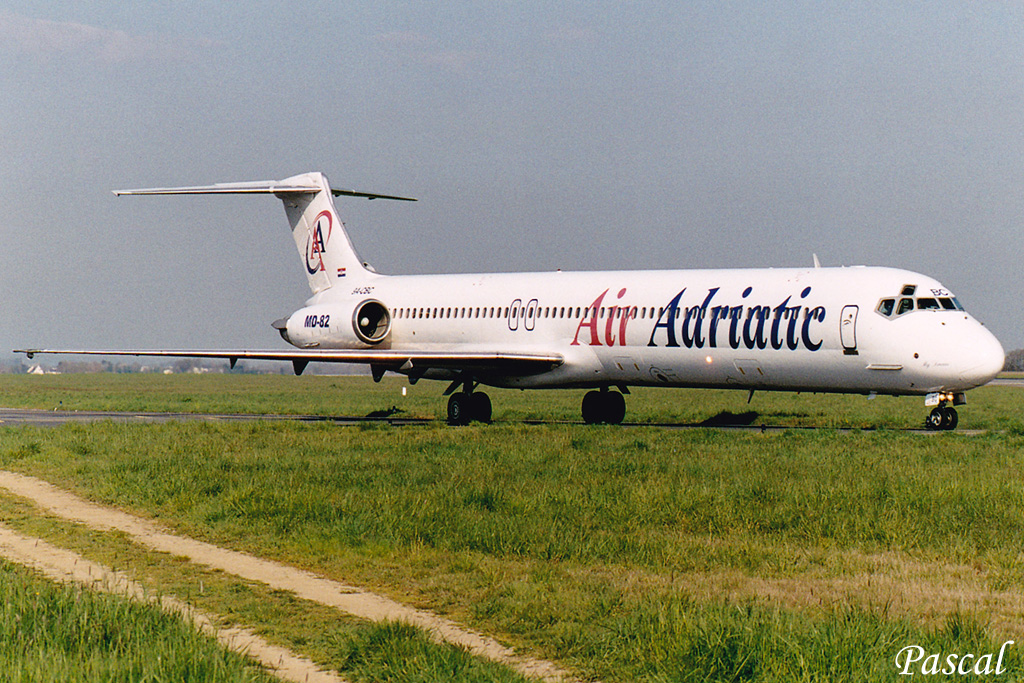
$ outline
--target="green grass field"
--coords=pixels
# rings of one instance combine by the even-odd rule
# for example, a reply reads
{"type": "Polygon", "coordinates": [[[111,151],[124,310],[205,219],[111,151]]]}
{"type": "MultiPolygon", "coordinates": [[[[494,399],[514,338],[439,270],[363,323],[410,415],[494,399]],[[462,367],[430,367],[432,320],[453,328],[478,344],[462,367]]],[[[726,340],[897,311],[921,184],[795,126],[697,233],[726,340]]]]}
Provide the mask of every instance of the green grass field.
{"type": "Polygon", "coordinates": [[[153,605],[136,603],[122,598],[51,584],[14,565],[0,561],[0,679],[8,683],[69,682],[82,683],[154,681],[186,681],[220,683],[268,683],[275,680],[247,662],[239,655],[225,651],[210,637],[203,636],[177,616],[163,613],[153,605]]]}
{"type": "MultiPolygon", "coordinates": [[[[761,424],[826,429],[768,431],[668,430],[655,426],[628,428],[577,425],[579,392],[491,392],[497,424],[452,429],[439,422],[411,426],[272,423],[73,424],[59,429],[0,428],[0,466],[44,477],[94,499],[137,511],[195,536],[312,569],[451,616],[530,653],[552,658],[582,674],[611,681],[798,680],[899,680],[893,660],[899,648],[915,643],[935,652],[993,652],[1024,629],[1024,480],[1024,430],[1015,387],[974,390],[961,414],[963,427],[990,430],[980,435],[905,433],[926,413],[919,399],[757,394],[749,407],[740,392],[649,390],[629,396],[630,418],[640,423],[697,423],[722,411],[757,410],[761,424]]],[[[402,398],[399,383],[346,378],[254,376],[96,376],[0,378],[5,406],[338,414],[364,414],[396,405],[413,416],[441,416],[440,385],[419,384],[402,398]]],[[[1004,681],[1020,675],[1022,657],[1010,647],[1004,681]]]]}

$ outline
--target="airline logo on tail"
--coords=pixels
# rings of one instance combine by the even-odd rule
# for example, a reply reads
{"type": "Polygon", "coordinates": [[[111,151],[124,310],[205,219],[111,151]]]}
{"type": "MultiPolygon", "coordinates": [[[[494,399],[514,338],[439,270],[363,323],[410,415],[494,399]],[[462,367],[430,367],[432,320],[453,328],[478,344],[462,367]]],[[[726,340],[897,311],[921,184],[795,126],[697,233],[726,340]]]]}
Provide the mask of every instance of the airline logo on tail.
{"type": "Polygon", "coordinates": [[[306,264],[307,270],[310,275],[325,271],[324,256],[331,235],[333,224],[333,218],[330,211],[324,210],[317,216],[307,238],[306,255],[306,264]]]}

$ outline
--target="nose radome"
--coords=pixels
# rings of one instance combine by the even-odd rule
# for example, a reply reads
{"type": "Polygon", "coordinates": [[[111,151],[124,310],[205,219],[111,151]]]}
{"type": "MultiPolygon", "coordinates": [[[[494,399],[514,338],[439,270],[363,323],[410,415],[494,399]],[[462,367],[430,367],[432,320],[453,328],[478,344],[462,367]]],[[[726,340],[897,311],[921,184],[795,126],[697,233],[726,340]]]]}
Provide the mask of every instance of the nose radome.
{"type": "Polygon", "coordinates": [[[965,367],[959,374],[962,381],[974,387],[982,385],[992,380],[1003,369],[1005,361],[1005,352],[999,341],[987,329],[981,328],[970,342],[969,346],[966,350],[965,367]]]}

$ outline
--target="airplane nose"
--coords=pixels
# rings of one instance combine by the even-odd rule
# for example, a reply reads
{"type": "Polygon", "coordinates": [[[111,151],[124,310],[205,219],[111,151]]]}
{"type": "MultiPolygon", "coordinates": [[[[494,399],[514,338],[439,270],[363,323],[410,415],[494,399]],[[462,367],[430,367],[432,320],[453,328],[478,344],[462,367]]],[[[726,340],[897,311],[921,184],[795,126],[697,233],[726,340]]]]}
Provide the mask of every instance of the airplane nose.
{"type": "Polygon", "coordinates": [[[961,370],[960,377],[963,382],[973,387],[980,386],[992,380],[1003,369],[1005,362],[1005,352],[999,341],[987,329],[981,328],[980,334],[975,335],[966,351],[965,369],[961,370]]]}

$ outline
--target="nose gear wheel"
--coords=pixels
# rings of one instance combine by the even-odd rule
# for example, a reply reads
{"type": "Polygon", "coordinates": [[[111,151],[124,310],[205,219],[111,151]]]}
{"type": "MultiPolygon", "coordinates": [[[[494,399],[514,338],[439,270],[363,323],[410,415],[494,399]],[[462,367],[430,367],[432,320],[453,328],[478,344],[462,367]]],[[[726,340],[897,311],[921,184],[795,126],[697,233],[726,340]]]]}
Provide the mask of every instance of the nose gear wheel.
{"type": "Polygon", "coordinates": [[[955,429],[958,423],[958,413],[954,408],[947,406],[940,406],[935,408],[931,411],[926,419],[925,423],[928,430],[940,430],[945,431],[955,429]]]}

